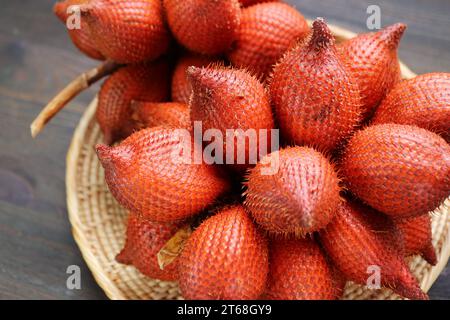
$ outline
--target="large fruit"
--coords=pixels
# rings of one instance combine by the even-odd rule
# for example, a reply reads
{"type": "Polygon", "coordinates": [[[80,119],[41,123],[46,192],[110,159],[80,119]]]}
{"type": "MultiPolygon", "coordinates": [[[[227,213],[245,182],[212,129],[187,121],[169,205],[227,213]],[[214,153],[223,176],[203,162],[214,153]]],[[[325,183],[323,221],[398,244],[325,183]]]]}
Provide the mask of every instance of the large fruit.
{"type": "Polygon", "coordinates": [[[106,144],[110,144],[120,139],[127,137],[133,132],[134,128],[130,123],[131,117],[131,112],[130,103],[134,100],[140,100],[156,102],[163,101],[168,98],[169,90],[169,66],[164,60],[151,63],[140,64],[127,66],[120,69],[107,79],[101,87],[96,115],[98,121],[104,135],[104,140],[106,144]]]}
{"type": "Polygon", "coordinates": [[[450,146],[440,136],[418,127],[403,125],[385,124],[372,126],[356,133],[349,142],[340,168],[349,189],[362,200],[374,208],[389,215],[399,217],[422,215],[437,208],[450,194],[450,146]]]}
{"type": "Polygon", "coordinates": [[[293,233],[301,235],[319,230],[325,227],[333,218],[337,207],[340,201],[339,190],[339,179],[333,167],[327,158],[315,150],[304,147],[294,147],[275,152],[267,156],[254,168],[250,172],[248,178],[245,205],[251,213],[257,223],[269,232],[282,234],[293,233]],[[266,173],[262,170],[268,165],[274,165],[274,172],[266,173]]]}
{"type": "Polygon", "coordinates": [[[252,164],[256,164],[258,157],[266,154],[271,145],[271,130],[275,127],[269,97],[263,85],[247,71],[217,66],[206,68],[189,67],[188,76],[193,89],[190,105],[191,121],[201,121],[203,132],[212,129],[220,131],[224,139],[223,150],[224,159],[234,159],[234,167],[240,169],[248,168],[252,164]],[[266,132],[265,138],[260,134],[266,132]]]}
{"type": "Polygon", "coordinates": [[[169,26],[178,42],[187,48],[195,52],[212,55],[222,53],[228,50],[236,36],[240,21],[241,12],[238,0],[217,0],[213,1],[209,0],[163,0],[169,26]]]}
{"type": "Polygon", "coordinates": [[[241,23],[236,41],[234,42],[232,51],[228,55],[229,59],[235,66],[245,68],[252,73],[263,78],[270,74],[274,65],[291,46],[297,41],[305,38],[308,34],[310,30],[305,19],[300,12],[285,3],[270,2],[256,5],[243,9],[242,14],[241,23]]]}
{"type": "Polygon", "coordinates": [[[313,34],[309,42],[305,44],[300,44],[286,54],[275,67],[270,87],[271,95],[281,130],[285,138],[289,141],[300,145],[307,144],[318,148],[322,151],[332,151],[347,139],[354,130],[360,119],[360,98],[356,83],[346,69],[337,54],[334,37],[323,20],[319,19],[313,23],[313,34]]]}
{"type": "Polygon", "coordinates": [[[364,118],[372,116],[375,109],[388,93],[401,79],[401,72],[397,53],[400,40],[406,28],[406,24],[398,23],[383,29],[377,32],[358,35],[354,38],[344,42],[338,46],[338,50],[341,55],[352,75],[357,81],[361,94],[364,118]]]}
{"type": "Polygon", "coordinates": [[[86,25],[93,42],[102,54],[106,57],[120,63],[133,63],[154,60],[167,51],[170,41],[170,35],[164,20],[163,11],[161,0],[130,0],[126,1],[116,0],[92,0],[81,7],[82,20],[86,25]]]}
{"type": "Polygon", "coordinates": [[[136,123],[136,128],[147,128],[159,126],[166,126],[174,128],[183,128],[187,129],[191,127],[191,124],[188,105],[182,103],[170,102],[164,103],[142,102],[134,102],[130,105],[133,111],[132,118],[136,123]]]}
{"type": "Polygon", "coordinates": [[[428,299],[427,295],[421,290],[417,281],[411,273],[401,254],[390,246],[385,245],[385,242],[372,230],[370,225],[361,213],[360,208],[349,203],[342,203],[339,208],[336,218],[328,225],[326,229],[320,232],[320,240],[326,251],[330,257],[346,278],[359,284],[365,285],[369,282],[369,278],[372,274],[372,270],[378,269],[380,273],[379,278],[381,286],[390,288],[395,292],[400,295],[410,299],[428,299]]]}
{"type": "Polygon", "coordinates": [[[165,224],[152,222],[142,217],[138,214],[130,212],[128,217],[127,232],[127,237],[125,245],[121,252],[117,255],[116,260],[121,263],[135,266],[141,273],[151,278],[167,281],[173,281],[177,280],[178,259],[176,259],[162,270],[158,264],[157,254],[177,231],[180,225],[176,223],[167,223],[165,224]]]}
{"type": "Polygon", "coordinates": [[[320,248],[318,244],[312,239],[300,239],[298,240],[272,240],[270,247],[269,274],[266,295],[267,298],[275,300],[334,300],[339,298],[341,292],[335,287],[334,272],[320,248]]]}
{"type": "Polygon", "coordinates": [[[191,140],[185,141],[186,137],[179,134],[176,130],[159,127],[154,127],[136,132],[116,147],[109,147],[105,145],[97,145],[96,149],[99,158],[105,170],[105,178],[110,190],[119,203],[129,210],[137,213],[150,220],[158,222],[171,222],[185,219],[194,215],[214,202],[216,198],[228,189],[228,184],[217,173],[214,167],[202,163],[197,165],[194,160],[199,148],[191,146],[191,140]]]}
{"type": "Polygon", "coordinates": [[[450,73],[432,73],[418,76],[412,79],[401,82],[393,89],[383,101],[377,110],[373,119],[373,124],[392,123],[414,125],[430,130],[442,135],[450,142],[450,73]]]}
{"type": "Polygon", "coordinates": [[[267,241],[248,216],[242,206],[236,205],[222,210],[216,215],[203,222],[194,232],[186,243],[179,259],[179,285],[185,299],[257,299],[265,289],[268,270],[268,254],[267,241]]]}

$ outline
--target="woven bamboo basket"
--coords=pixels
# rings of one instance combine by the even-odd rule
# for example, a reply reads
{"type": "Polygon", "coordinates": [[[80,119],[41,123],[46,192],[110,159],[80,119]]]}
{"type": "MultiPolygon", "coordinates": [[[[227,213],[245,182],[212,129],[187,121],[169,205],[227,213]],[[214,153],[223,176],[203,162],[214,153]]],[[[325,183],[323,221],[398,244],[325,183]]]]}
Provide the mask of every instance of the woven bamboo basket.
{"type": "MultiPolygon", "coordinates": [[[[127,212],[115,200],[109,191],[104,179],[104,173],[94,150],[95,144],[102,142],[102,134],[95,120],[95,112],[97,104],[96,98],[90,105],[84,114],[75,132],[67,156],[66,186],[68,211],[74,237],[90,270],[98,283],[110,299],[124,300],[129,299],[182,299],[177,283],[155,280],[145,277],[132,267],[119,264],[115,260],[115,256],[123,247],[125,240],[126,222],[127,212]]],[[[446,265],[450,255],[450,198],[446,203],[433,214],[433,244],[436,249],[439,261],[435,267],[430,266],[420,257],[411,258],[410,267],[419,280],[424,291],[428,291],[446,265]]],[[[377,290],[369,290],[362,286],[348,283],[345,290],[344,299],[402,299],[389,290],[385,289],[377,290]]],[[[335,26],[330,26],[338,41],[355,37],[354,33],[335,26]]],[[[416,75],[402,64],[402,73],[404,78],[411,78],[416,75]]]]}

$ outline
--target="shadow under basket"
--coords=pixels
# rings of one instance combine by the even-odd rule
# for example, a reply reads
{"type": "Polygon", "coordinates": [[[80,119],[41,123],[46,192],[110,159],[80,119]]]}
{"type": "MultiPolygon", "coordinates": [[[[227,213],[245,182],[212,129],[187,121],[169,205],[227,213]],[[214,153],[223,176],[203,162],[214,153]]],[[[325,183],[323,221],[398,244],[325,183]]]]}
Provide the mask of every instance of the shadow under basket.
{"type": "MultiPolygon", "coordinates": [[[[123,247],[125,239],[127,211],[116,202],[109,191],[104,179],[104,173],[94,149],[95,144],[102,142],[102,135],[99,127],[95,120],[96,98],[90,105],[82,117],[73,137],[67,156],[66,186],[68,211],[74,237],[86,262],[98,283],[110,299],[182,299],[177,283],[154,280],[144,276],[133,267],[120,264],[115,261],[115,257],[123,247]]],[[[445,267],[450,255],[450,198],[445,204],[434,213],[432,226],[433,234],[433,242],[438,258],[438,264],[433,268],[420,257],[410,258],[410,265],[411,269],[419,281],[423,290],[427,292],[445,267]]],[[[348,282],[343,299],[402,299],[388,289],[372,290],[348,282]]],[[[330,26],[338,41],[355,37],[354,33],[335,26],[330,26]]],[[[402,74],[404,78],[412,78],[416,75],[402,64],[402,74]]]]}

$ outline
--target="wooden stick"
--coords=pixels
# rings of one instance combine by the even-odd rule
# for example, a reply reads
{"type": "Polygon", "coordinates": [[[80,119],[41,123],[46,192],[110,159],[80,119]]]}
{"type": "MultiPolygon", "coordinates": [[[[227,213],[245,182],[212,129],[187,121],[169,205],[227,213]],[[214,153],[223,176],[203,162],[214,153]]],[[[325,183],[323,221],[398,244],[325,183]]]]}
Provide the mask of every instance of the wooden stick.
{"type": "Polygon", "coordinates": [[[83,73],[76,78],[53,98],[43,109],[32,123],[30,127],[32,137],[34,138],[42,131],[46,124],[76,96],[96,82],[108,75],[112,73],[120,67],[117,63],[108,60],[100,65],[88,71],[83,73]]]}

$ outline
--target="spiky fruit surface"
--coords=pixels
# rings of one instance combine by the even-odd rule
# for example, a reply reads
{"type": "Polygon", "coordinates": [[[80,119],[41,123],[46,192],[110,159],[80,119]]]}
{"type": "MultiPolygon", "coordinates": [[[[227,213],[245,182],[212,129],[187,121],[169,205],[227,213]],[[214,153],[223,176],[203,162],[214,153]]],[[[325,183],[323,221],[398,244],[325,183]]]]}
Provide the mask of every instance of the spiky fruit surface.
{"type": "Polygon", "coordinates": [[[246,7],[257,4],[257,3],[272,2],[279,2],[279,0],[239,0],[242,6],[246,7]]]}
{"type": "Polygon", "coordinates": [[[305,38],[308,34],[310,30],[305,19],[299,11],[284,3],[271,2],[256,5],[243,9],[242,14],[241,23],[237,37],[232,50],[228,55],[229,60],[236,66],[245,68],[259,77],[264,78],[270,74],[274,65],[293,44],[297,41],[305,38]]]}
{"type": "MultiPolygon", "coordinates": [[[[94,59],[100,60],[104,60],[104,56],[99,52],[95,44],[92,40],[89,33],[86,27],[83,28],[83,21],[80,21],[81,24],[79,29],[68,29],[68,33],[72,41],[77,48],[82,52],[88,56],[94,59]]],[[[55,3],[53,10],[56,16],[65,24],[67,23],[69,16],[68,9],[72,6],[81,5],[89,2],[89,0],[66,0],[55,3]]]]}
{"type": "Polygon", "coordinates": [[[332,268],[318,245],[314,240],[306,238],[297,240],[272,240],[270,247],[269,274],[266,294],[267,298],[275,300],[333,300],[338,299],[339,295],[335,287],[335,282],[332,268]]]}
{"type": "Polygon", "coordinates": [[[235,39],[240,22],[240,5],[238,0],[217,0],[213,1],[209,0],[163,0],[169,26],[178,42],[192,51],[204,54],[214,55],[222,53],[229,49],[233,40],[235,39]]]}
{"type": "Polygon", "coordinates": [[[203,131],[210,129],[220,130],[224,140],[223,153],[228,158],[230,154],[227,149],[233,151],[235,168],[247,168],[251,163],[255,164],[259,155],[263,156],[271,146],[271,134],[270,130],[274,128],[274,124],[269,97],[263,85],[254,77],[245,71],[236,69],[216,66],[205,68],[189,67],[188,76],[193,89],[190,105],[191,121],[201,121],[203,131]],[[255,135],[253,141],[258,143],[256,148],[245,137],[245,132],[250,129],[255,135]],[[227,139],[227,133],[228,129],[241,129],[242,132],[234,134],[227,139]],[[267,130],[266,138],[260,136],[261,130],[267,130]],[[241,150],[246,150],[243,155],[241,150]]]}
{"type": "Polygon", "coordinates": [[[299,45],[287,53],[275,67],[270,87],[271,95],[277,118],[283,135],[288,141],[301,145],[305,144],[314,146],[323,151],[330,151],[334,149],[347,138],[354,130],[360,119],[360,101],[359,92],[356,84],[337,55],[334,38],[324,21],[318,18],[313,24],[313,35],[308,43],[299,45]]]}
{"type": "Polygon", "coordinates": [[[162,270],[158,263],[157,254],[177,231],[180,225],[175,223],[167,223],[165,224],[152,222],[135,213],[130,212],[128,218],[126,241],[125,245],[121,252],[117,255],[116,260],[121,263],[135,266],[141,273],[151,278],[167,281],[173,281],[177,280],[178,259],[176,259],[162,270]]]}
{"type": "Polygon", "coordinates": [[[185,299],[226,299],[256,299],[264,292],[268,271],[268,248],[267,241],[251,220],[242,206],[238,205],[224,209],[214,216],[203,222],[194,232],[186,243],[179,259],[179,285],[185,299]]]}
{"type": "Polygon", "coordinates": [[[269,232],[282,234],[293,233],[300,235],[313,232],[325,227],[333,218],[337,207],[340,201],[339,190],[339,179],[328,159],[318,152],[310,148],[302,147],[294,147],[275,152],[267,156],[256,167],[252,169],[248,177],[245,205],[251,213],[257,223],[269,232]],[[266,174],[263,170],[269,163],[278,165],[273,173],[266,174]]]}
{"type": "Polygon", "coordinates": [[[450,194],[450,146],[439,136],[424,129],[412,126],[388,124],[372,126],[356,133],[349,142],[340,168],[349,189],[362,200],[374,208],[389,215],[399,217],[422,215],[437,208],[450,194]]]}
{"type": "Polygon", "coordinates": [[[140,102],[133,102],[131,106],[132,112],[132,119],[136,122],[137,128],[147,128],[159,126],[166,126],[174,128],[191,128],[191,123],[189,113],[189,106],[183,103],[170,102],[164,103],[140,102]]]}
{"type": "Polygon", "coordinates": [[[105,145],[97,145],[96,149],[99,158],[105,170],[105,178],[111,192],[120,204],[129,210],[137,213],[150,220],[160,222],[169,222],[181,220],[193,216],[214,202],[216,198],[228,189],[228,183],[217,174],[214,167],[204,164],[195,164],[196,154],[200,148],[194,148],[189,141],[184,141],[184,137],[175,130],[156,127],[136,132],[116,147],[109,147],[105,145]]]}
{"type": "Polygon", "coordinates": [[[432,73],[418,76],[412,79],[403,81],[396,86],[394,88],[383,101],[377,110],[373,119],[373,124],[392,123],[414,125],[430,130],[442,135],[450,142],[450,73],[432,73]]]}
{"type": "Polygon", "coordinates": [[[320,240],[329,256],[347,279],[363,285],[367,284],[370,273],[368,268],[372,266],[376,266],[380,268],[380,279],[381,285],[392,289],[398,294],[410,299],[428,299],[427,295],[421,290],[416,280],[409,270],[401,255],[397,251],[390,247],[385,245],[383,241],[373,232],[369,223],[365,220],[358,207],[348,203],[342,203],[334,220],[328,225],[326,229],[320,232],[320,240]]]}
{"type": "Polygon", "coordinates": [[[99,93],[99,98],[96,116],[99,124],[104,134],[104,140],[106,144],[110,144],[131,134],[134,128],[130,123],[131,117],[131,112],[130,103],[134,100],[140,100],[156,102],[167,100],[169,93],[169,65],[163,60],[158,62],[130,65],[122,68],[117,71],[104,82],[99,93]]]}
{"type": "Polygon", "coordinates": [[[339,52],[342,58],[345,62],[352,75],[356,80],[360,90],[362,100],[364,119],[372,116],[376,108],[388,93],[401,79],[401,74],[397,51],[402,36],[406,28],[406,24],[398,23],[387,27],[377,32],[358,35],[354,38],[344,42],[338,46],[339,52]]]}
{"type": "Polygon", "coordinates": [[[92,38],[92,41],[104,56],[114,61],[121,63],[136,63],[146,61],[154,60],[167,51],[170,41],[170,34],[164,20],[163,11],[161,0],[135,0],[131,1],[113,0],[91,0],[81,8],[82,17],[92,38]]]}
{"type": "Polygon", "coordinates": [[[405,252],[403,253],[407,256],[418,254],[422,255],[424,259],[432,265],[436,265],[437,261],[436,253],[432,243],[431,220],[430,215],[424,215],[420,216],[394,220],[395,223],[403,238],[405,252]]]}
{"type": "Polygon", "coordinates": [[[187,70],[190,66],[201,67],[205,67],[218,60],[211,57],[207,56],[187,54],[179,59],[175,67],[172,79],[172,100],[175,102],[180,102],[184,103],[189,104],[190,98],[192,93],[192,89],[191,85],[188,80],[187,75],[187,70]]]}

